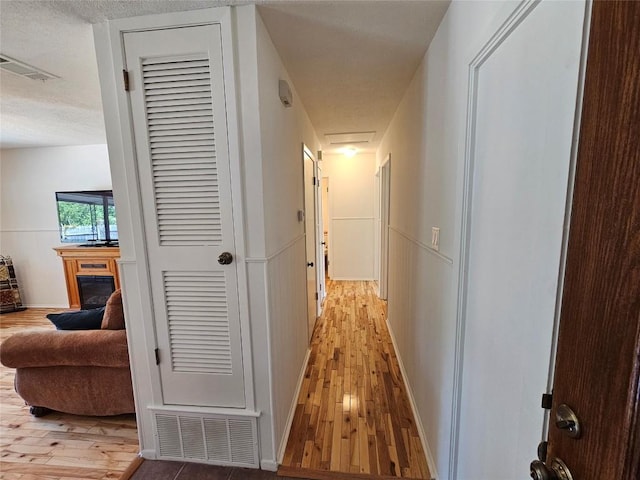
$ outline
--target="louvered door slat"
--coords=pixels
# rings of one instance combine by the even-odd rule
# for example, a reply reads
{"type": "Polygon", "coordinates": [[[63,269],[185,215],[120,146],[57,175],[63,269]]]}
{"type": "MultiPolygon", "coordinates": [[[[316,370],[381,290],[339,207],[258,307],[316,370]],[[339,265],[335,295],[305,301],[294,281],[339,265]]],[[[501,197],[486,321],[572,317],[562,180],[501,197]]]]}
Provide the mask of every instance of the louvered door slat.
{"type": "Polygon", "coordinates": [[[188,117],[179,122],[165,123],[159,123],[156,121],[149,121],[149,131],[152,132],[180,131],[198,129],[205,129],[209,131],[213,134],[213,123],[210,117],[188,117]]]}
{"type": "Polygon", "coordinates": [[[177,85],[193,85],[210,84],[209,70],[206,67],[199,69],[181,69],[182,73],[178,70],[164,71],[156,71],[153,73],[145,73],[145,85],[161,84],[165,84],[170,82],[177,85]]]}
{"type": "Polygon", "coordinates": [[[210,87],[209,84],[201,84],[203,85],[187,86],[180,86],[161,88],[154,86],[150,86],[147,90],[147,95],[150,100],[162,100],[169,99],[169,96],[184,93],[202,93],[203,95],[207,95],[210,87]]]}
{"type": "Polygon", "coordinates": [[[188,68],[210,67],[208,60],[203,60],[194,59],[188,60],[180,60],[172,62],[164,58],[158,59],[148,58],[143,67],[143,72],[153,72],[159,70],[165,71],[166,70],[181,69],[185,68],[185,62],[187,62],[188,68]]]}
{"type": "Polygon", "coordinates": [[[149,135],[151,137],[151,141],[156,142],[161,142],[163,136],[201,135],[206,135],[210,136],[214,135],[214,129],[209,126],[197,125],[190,128],[176,127],[167,129],[161,128],[156,129],[150,128],[149,135]]]}
{"type": "Polygon", "coordinates": [[[175,68],[167,68],[166,66],[158,65],[149,66],[145,67],[145,78],[161,77],[165,77],[169,71],[171,75],[189,75],[203,73],[209,74],[208,65],[204,61],[200,67],[193,65],[198,62],[193,61],[189,62],[189,66],[184,67],[180,66],[175,66],[175,68]]]}
{"type": "Polygon", "coordinates": [[[177,114],[183,112],[198,112],[207,107],[212,98],[205,96],[201,93],[196,94],[187,94],[175,95],[170,98],[164,98],[148,99],[147,106],[147,111],[149,114],[160,113],[171,113],[176,112],[177,114]]]}
{"type": "Polygon", "coordinates": [[[197,110],[189,112],[163,112],[158,114],[148,116],[150,125],[163,125],[187,123],[195,119],[195,121],[205,121],[210,118],[208,112],[201,110],[197,110]]]}
{"type": "Polygon", "coordinates": [[[211,113],[205,108],[200,107],[187,110],[171,110],[164,112],[147,113],[150,120],[175,119],[193,116],[198,117],[208,115],[211,113]]]}
{"type": "Polygon", "coordinates": [[[211,190],[212,188],[216,188],[216,186],[213,182],[207,181],[194,181],[192,185],[191,182],[168,180],[164,181],[158,181],[158,190],[165,189],[179,188],[183,188],[189,186],[196,190],[204,189],[207,190],[211,190]]]}

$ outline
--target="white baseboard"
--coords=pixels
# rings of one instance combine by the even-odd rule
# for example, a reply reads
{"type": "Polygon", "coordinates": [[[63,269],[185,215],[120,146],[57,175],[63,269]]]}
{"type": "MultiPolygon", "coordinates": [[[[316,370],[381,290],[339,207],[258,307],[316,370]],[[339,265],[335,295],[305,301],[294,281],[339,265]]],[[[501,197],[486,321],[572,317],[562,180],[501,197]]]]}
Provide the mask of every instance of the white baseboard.
{"type": "Polygon", "coordinates": [[[281,440],[278,451],[276,469],[278,464],[282,463],[284,456],[287,443],[294,417],[299,394],[303,383],[305,373],[311,352],[311,349],[307,349],[307,352],[305,356],[296,387],[295,392],[287,419],[285,433],[281,440]]]}
{"type": "Polygon", "coordinates": [[[277,471],[279,465],[277,461],[271,460],[264,460],[264,459],[260,461],[260,468],[263,470],[275,472],[277,471]]]}
{"type": "Polygon", "coordinates": [[[421,419],[415,401],[412,389],[408,381],[408,377],[401,357],[399,351],[395,336],[388,318],[387,316],[386,321],[387,327],[391,338],[401,372],[406,388],[409,399],[410,407],[414,416],[415,421],[422,447],[425,453],[430,473],[433,480],[438,480],[438,476],[436,468],[435,461],[428,444],[421,419]]]}

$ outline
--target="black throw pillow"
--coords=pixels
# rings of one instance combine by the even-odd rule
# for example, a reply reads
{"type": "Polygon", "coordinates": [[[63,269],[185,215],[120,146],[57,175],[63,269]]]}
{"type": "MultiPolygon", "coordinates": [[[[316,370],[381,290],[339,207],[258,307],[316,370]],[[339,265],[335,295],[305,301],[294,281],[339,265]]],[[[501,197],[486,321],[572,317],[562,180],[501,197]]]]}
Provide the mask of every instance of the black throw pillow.
{"type": "Polygon", "coordinates": [[[85,330],[100,329],[105,309],[104,307],[94,309],[60,313],[56,314],[48,314],[47,318],[55,325],[58,330],[85,330]]]}

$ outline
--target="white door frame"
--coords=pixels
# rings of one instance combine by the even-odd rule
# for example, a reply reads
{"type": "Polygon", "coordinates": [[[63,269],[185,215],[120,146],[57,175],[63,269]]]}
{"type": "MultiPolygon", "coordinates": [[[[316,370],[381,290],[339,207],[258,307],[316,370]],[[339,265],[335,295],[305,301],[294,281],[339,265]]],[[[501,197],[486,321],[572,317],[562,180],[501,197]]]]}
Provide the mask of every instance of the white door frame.
{"type": "MultiPolygon", "coordinates": [[[[323,174],[323,176],[321,179],[321,187],[322,185],[322,181],[326,179],[327,185],[327,201],[325,206],[323,202],[323,212],[326,208],[327,222],[327,231],[328,253],[326,260],[327,264],[325,264],[325,270],[329,279],[333,278],[332,244],[332,222],[331,224],[332,212],[331,208],[332,204],[331,199],[329,192],[330,178],[328,174],[323,174]]],[[[323,239],[324,241],[324,234],[323,239]]]]}
{"type": "Polygon", "coordinates": [[[390,152],[380,166],[378,171],[379,189],[379,202],[378,207],[379,211],[380,227],[378,232],[380,249],[379,256],[379,297],[385,301],[388,296],[388,268],[389,246],[390,208],[390,167],[391,155],[390,152]]]}
{"type": "Polygon", "coordinates": [[[320,302],[318,274],[318,247],[319,245],[317,231],[317,195],[318,191],[317,184],[317,163],[310,149],[303,142],[302,147],[303,177],[303,205],[304,211],[305,243],[307,278],[306,284],[307,288],[308,332],[308,337],[310,342],[313,332],[315,322],[319,314],[319,306],[320,302]],[[310,173],[313,179],[312,185],[308,185],[307,173],[307,160],[312,162],[311,172],[310,173]],[[314,205],[307,206],[307,188],[313,188],[311,197],[314,205]],[[313,286],[310,286],[309,268],[313,269],[313,286]],[[311,299],[315,295],[315,303],[312,314],[310,309],[311,299]],[[309,251],[309,245],[313,245],[313,252],[309,251]],[[312,225],[311,232],[309,230],[308,225],[312,225]],[[311,235],[311,242],[308,236],[311,235]]]}
{"type": "MultiPolygon", "coordinates": [[[[315,223],[317,268],[316,269],[319,296],[317,305],[319,317],[322,313],[322,306],[323,302],[326,297],[326,289],[325,274],[326,270],[324,250],[323,211],[325,207],[322,201],[322,173],[321,160],[317,160],[315,166],[315,203],[316,207],[315,216],[316,214],[315,223]]],[[[318,157],[321,158],[320,151],[318,157]]]]}

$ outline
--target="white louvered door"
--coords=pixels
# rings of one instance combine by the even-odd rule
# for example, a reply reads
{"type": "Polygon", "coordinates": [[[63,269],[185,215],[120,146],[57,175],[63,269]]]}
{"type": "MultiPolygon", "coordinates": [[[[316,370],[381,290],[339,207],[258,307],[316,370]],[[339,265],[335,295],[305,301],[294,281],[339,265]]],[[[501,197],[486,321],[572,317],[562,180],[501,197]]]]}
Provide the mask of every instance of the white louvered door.
{"type": "Polygon", "coordinates": [[[217,260],[222,251],[235,255],[221,33],[218,25],[202,26],[124,33],[126,65],[129,73],[131,113],[134,129],[139,188],[142,200],[147,249],[147,258],[153,301],[163,399],[165,404],[231,407],[245,407],[236,264],[220,265],[217,260]]]}

